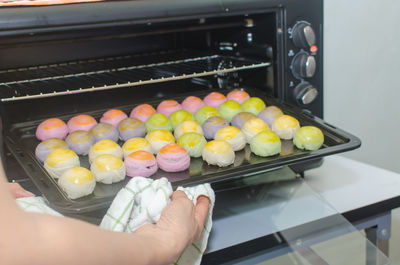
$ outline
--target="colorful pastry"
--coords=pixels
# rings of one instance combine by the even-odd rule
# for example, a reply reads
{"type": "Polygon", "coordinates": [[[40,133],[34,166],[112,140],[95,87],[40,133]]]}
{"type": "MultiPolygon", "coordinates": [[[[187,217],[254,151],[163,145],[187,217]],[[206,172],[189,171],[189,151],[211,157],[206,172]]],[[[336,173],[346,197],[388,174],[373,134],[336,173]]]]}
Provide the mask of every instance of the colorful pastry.
{"type": "Polygon", "coordinates": [[[35,150],[35,154],[37,158],[40,162],[44,162],[48,155],[53,151],[60,148],[63,149],[67,149],[68,147],[66,142],[65,141],[58,138],[50,138],[46,140],[45,140],[38,144],[35,150]]]}
{"type": "Polygon", "coordinates": [[[274,106],[269,106],[265,108],[256,116],[259,118],[263,120],[271,127],[273,123],[276,118],[283,115],[283,113],[278,107],[274,106]]]}
{"type": "Polygon", "coordinates": [[[199,109],[205,105],[202,99],[199,98],[194,96],[189,96],[185,98],[181,104],[183,110],[187,110],[188,111],[194,115],[197,111],[199,109]]]}
{"type": "Polygon", "coordinates": [[[249,112],[242,112],[234,116],[231,122],[232,126],[237,127],[235,128],[241,129],[246,122],[251,119],[256,118],[256,115],[253,114],[249,112]]]}
{"type": "Polygon", "coordinates": [[[160,113],[161,113],[168,117],[174,112],[182,109],[182,107],[177,101],[173,100],[163,100],[157,107],[157,112],[160,113]]]}
{"type": "Polygon", "coordinates": [[[218,116],[212,116],[205,121],[202,126],[204,134],[204,136],[208,139],[214,139],[215,133],[220,129],[224,127],[229,126],[229,123],[224,119],[218,116]]]}
{"type": "Polygon", "coordinates": [[[131,114],[130,112],[130,117],[133,118],[137,119],[143,122],[146,122],[149,117],[150,119],[150,116],[156,113],[156,111],[151,105],[147,104],[141,104],[132,109],[131,114]]]}
{"type": "Polygon", "coordinates": [[[227,99],[229,100],[233,100],[241,104],[246,100],[250,98],[249,94],[247,92],[240,90],[233,90],[227,94],[227,99]]]}
{"type": "Polygon", "coordinates": [[[122,159],[123,157],[123,153],[122,149],[117,143],[107,139],[100,141],[96,143],[90,148],[89,153],[89,161],[91,164],[95,160],[97,156],[104,154],[109,154],[114,155],[119,158],[122,159]]]}
{"type": "Polygon", "coordinates": [[[212,107],[217,108],[224,102],[227,100],[226,97],[222,94],[218,92],[210,92],[203,100],[204,104],[212,107]]]}
{"type": "Polygon", "coordinates": [[[124,143],[122,147],[123,151],[124,157],[125,158],[131,154],[131,153],[142,150],[145,151],[152,153],[153,153],[153,151],[149,141],[144,138],[139,137],[135,137],[128,140],[124,143]]]}
{"type": "Polygon", "coordinates": [[[41,141],[46,140],[50,138],[56,138],[65,139],[69,131],[67,126],[64,121],[61,120],[57,118],[50,118],[40,123],[36,130],[36,138],[40,140],[41,141]]]}
{"type": "Polygon", "coordinates": [[[177,139],[182,135],[186,133],[193,132],[195,132],[203,135],[203,130],[201,126],[196,122],[192,120],[188,120],[178,124],[174,131],[174,135],[175,139],[177,139]]]}
{"type": "Polygon", "coordinates": [[[274,121],[272,125],[272,131],[276,133],[281,139],[285,139],[287,140],[292,139],[296,132],[300,127],[298,120],[291,116],[287,115],[283,115],[278,117],[274,120],[274,121]]]}
{"type": "Polygon", "coordinates": [[[253,137],[259,133],[265,130],[270,130],[269,126],[262,120],[258,118],[254,118],[254,119],[249,120],[244,124],[242,128],[242,132],[245,134],[247,143],[251,143],[250,142],[252,138],[253,137]]]}
{"type": "Polygon", "coordinates": [[[277,135],[274,132],[267,130],[259,133],[251,139],[250,144],[251,151],[255,154],[259,156],[265,157],[275,155],[280,153],[281,151],[281,141],[277,135]]]}
{"type": "Polygon", "coordinates": [[[69,134],[66,139],[66,142],[71,150],[73,150],[76,154],[81,155],[87,155],[91,146],[95,143],[95,139],[91,133],[87,131],[82,130],[78,130],[69,134]]]}
{"type": "Polygon", "coordinates": [[[146,133],[146,131],[144,123],[137,119],[133,118],[126,118],[120,122],[118,126],[119,136],[121,140],[125,141],[131,138],[138,137],[143,137],[146,133]]]}
{"type": "Polygon", "coordinates": [[[233,164],[235,158],[235,154],[230,144],[223,140],[213,140],[207,143],[206,143],[203,150],[202,155],[203,160],[207,162],[210,165],[216,165],[220,167],[224,167],[233,164]]]}
{"type": "Polygon", "coordinates": [[[128,157],[126,157],[124,164],[125,162],[126,172],[127,176],[132,177],[140,176],[143,177],[148,177],[152,175],[157,172],[158,169],[157,162],[153,154],[150,153],[142,150],[131,153],[128,157]]]}
{"type": "Polygon", "coordinates": [[[194,116],[195,120],[196,121],[201,125],[210,117],[219,115],[219,113],[217,109],[211,106],[204,106],[197,111],[194,116]]]}
{"type": "Polygon", "coordinates": [[[231,126],[227,126],[222,128],[217,131],[214,137],[215,140],[224,140],[229,143],[232,147],[233,151],[238,151],[243,149],[246,145],[246,138],[243,132],[241,132],[238,128],[231,126]]]}
{"type": "Polygon", "coordinates": [[[174,112],[169,116],[169,120],[173,130],[177,127],[177,125],[184,121],[193,119],[193,115],[188,111],[184,110],[179,110],[174,112]]]}
{"type": "Polygon", "coordinates": [[[204,146],[207,142],[204,136],[198,133],[194,132],[190,132],[182,135],[178,138],[177,143],[179,145],[183,147],[188,153],[190,157],[201,157],[204,146]]]}
{"type": "Polygon", "coordinates": [[[120,122],[125,119],[128,118],[127,114],[122,111],[118,109],[111,109],[107,111],[106,111],[100,119],[101,124],[102,123],[106,123],[110,124],[115,127],[117,127],[120,122]]]}
{"type": "Polygon", "coordinates": [[[265,108],[266,106],[264,102],[264,101],[257,97],[251,97],[243,102],[242,107],[243,111],[252,113],[257,116],[261,110],[265,108]]]}
{"type": "Polygon", "coordinates": [[[71,199],[75,199],[83,197],[88,195],[92,193],[96,185],[95,179],[92,173],[88,169],[81,167],[77,166],[69,169],[62,174],[58,181],[58,184],[61,188],[67,195],[71,199]]]}
{"type": "Polygon", "coordinates": [[[77,166],[80,166],[80,163],[78,155],[76,153],[69,149],[56,149],[50,153],[45,160],[44,165],[44,167],[51,177],[55,178],[59,178],[64,172],[70,168],[77,166]]]}
{"type": "Polygon", "coordinates": [[[324,141],[324,136],[321,130],[318,128],[314,126],[302,126],[295,134],[293,140],[294,143],[297,148],[302,149],[313,151],[318,150],[322,145],[324,141]]]}
{"type": "Polygon", "coordinates": [[[237,102],[233,100],[230,100],[226,101],[220,105],[218,110],[220,114],[221,118],[222,117],[230,123],[234,116],[241,112],[242,112],[242,108],[240,104],[237,102]]]}
{"type": "Polygon", "coordinates": [[[101,140],[107,139],[117,142],[119,138],[119,133],[116,127],[112,126],[111,124],[105,123],[100,123],[96,125],[90,130],[90,131],[93,136],[94,137],[96,142],[97,142],[101,140]]]}
{"type": "Polygon", "coordinates": [[[79,115],[75,116],[68,121],[67,125],[70,133],[77,130],[83,130],[88,131],[97,124],[97,122],[92,116],[86,115],[82,114],[84,115],[79,115]]]}
{"type": "Polygon", "coordinates": [[[119,158],[113,155],[108,154],[104,154],[96,157],[93,163],[91,164],[90,169],[96,181],[106,184],[110,184],[121,181],[125,178],[126,174],[126,170],[123,161],[119,158]]]}
{"type": "Polygon", "coordinates": [[[190,157],[187,151],[181,146],[175,143],[171,143],[163,147],[159,152],[156,157],[158,167],[167,172],[178,172],[183,171],[189,168],[190,164],[190,157]]]}
{"type": "Polygon", "coordinates": [[[145,126],[146,130],[147,133],[153,130],[161,129],[165,130],[172,131],[172,127],[168,117],[161,113],[155,113],[145,122],[145,126]]]}
{"type": "Polygon", "coordinates": [[[170,132],[166,130],[153,130],[147,134],[145,138],[148,140],[151,146],[154,153],[155,155],[159,152],[162,147],[171,143],[175,143],[175,140],[171,132],[170,132]]]}

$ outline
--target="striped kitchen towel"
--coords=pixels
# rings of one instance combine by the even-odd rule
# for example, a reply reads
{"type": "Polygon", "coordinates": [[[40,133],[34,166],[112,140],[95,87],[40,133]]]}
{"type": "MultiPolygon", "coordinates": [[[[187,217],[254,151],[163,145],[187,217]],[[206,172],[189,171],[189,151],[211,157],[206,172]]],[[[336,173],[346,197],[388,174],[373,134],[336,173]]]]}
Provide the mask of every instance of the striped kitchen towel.
{"type": "Polygon", "coordinates": [[[16,199],[18,205],[24,210],[29,212],[44,213],[53,215],[58,216],[62,216],[62,215],[48,206],[45,202],[42,197],[38,196],[39,197],[25,197],[16,199]]]}
{"type": "MultiPolygon", "coordinates": [[[[160,218],[162,210],[166,207],[170,200],[170,196],[173,191],[170,182],[165,178],[156,180],[140,177],[134,177],[128,183],[117,195],[109,208],[100,225],[102,228],[114,231],[127,232],[132,232],[144,224],[156,223],[160,218]]],[[[184,191],[188,197],[195,204],[198,197],[202,195],[207,196],[210,200],[210,204],[209,211],[202,236],[185,250],[174,264],[191,264],[195,265],[200,264],[202,256],[206,248],[210,231],[212,226],[212,212],[215,200],[215,196],[214,192],[209,184],[202,184],[197,186],[184,188],[179,186],[178,190],[184,191]]]]}
{"type": "MultiPolygon", "coordinates": [[[[100,227],[114,231],[131,233],[144,224],[149,224],[156,223],[159,219],[163,210],[170,201],[170,196],[173,192],[171,184],[166,178],[156,180],[140,177],[134,177],[129,181],[127,185],[118,192],[106,214],[103,218],[100,227]]],[[[202,184],[197,186],[184,188],[180,187],[176,190],[181,190],[185,192],[188,197],[195,204],[198,197],[202,195],[207,196],[210,200],[210,205],[208,214],[203,232],[200,238],[185,249],[185,250],[174,263],[174,265],[196,265],[200,264],[203,254],[206,248],[209,236],[212,226],[212,213],[215,200],[215,195],[213,190],[209,184],[202,184]]],[[[26,197],[17,199],[16,200],[19,206],[26,211],[51,214],[58,216],[63,216],[48,206],[42,197],[26,197]]]]}

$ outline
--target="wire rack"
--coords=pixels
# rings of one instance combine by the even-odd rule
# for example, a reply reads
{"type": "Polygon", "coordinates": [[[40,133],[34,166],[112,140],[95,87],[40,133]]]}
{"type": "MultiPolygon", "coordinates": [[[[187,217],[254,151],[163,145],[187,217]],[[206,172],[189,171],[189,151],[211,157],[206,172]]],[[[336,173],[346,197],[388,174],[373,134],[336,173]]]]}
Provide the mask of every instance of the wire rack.
{"type": "Polygon", "coordinates": [[[145,56],[125,56],[92,60],[65,63],[0,71],[0,97],[3,102],[58,96],[127,87],[131,87],[149,84],[220,74],[270,66],[270,61],[256,61],[244,58],[219,55],[209,55],[195,56],[181,53],[177,54],[171,53],[153,54],[145,56]]]}

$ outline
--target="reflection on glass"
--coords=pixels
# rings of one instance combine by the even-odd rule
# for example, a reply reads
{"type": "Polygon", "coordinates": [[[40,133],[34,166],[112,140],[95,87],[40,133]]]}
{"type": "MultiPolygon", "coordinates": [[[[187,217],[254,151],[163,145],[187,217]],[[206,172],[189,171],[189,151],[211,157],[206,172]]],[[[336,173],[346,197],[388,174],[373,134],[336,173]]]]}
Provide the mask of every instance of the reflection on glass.
{"type": "Polygon", "coordinates": [[[214,229],[210,237],[208,248],[209,253],[245,242],[251,242],[265,236],[268,247],[253,246],[247,245],[249,249],[260,247],[259,251],[247,257],[236,257],[246,264],[347,264],[388,264],[388,259],[378,250],[350,223],[307,185],[303,179],[299,178],[286,166],[281,169],[267,172],[231,182],[217,187],[220,191],[216,195],[218,199],[214,209],[213,225],[214,229]],[[367,250],[373,252],[367,255],[367,250]]]}

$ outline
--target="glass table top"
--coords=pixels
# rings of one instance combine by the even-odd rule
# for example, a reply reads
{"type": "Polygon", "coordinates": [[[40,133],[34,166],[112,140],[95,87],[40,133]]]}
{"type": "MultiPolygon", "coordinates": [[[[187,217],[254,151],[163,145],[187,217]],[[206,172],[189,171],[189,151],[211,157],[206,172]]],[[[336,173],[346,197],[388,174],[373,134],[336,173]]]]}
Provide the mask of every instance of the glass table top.
{"type": "Polygon", "coordinates": [[[216,187],[216,201],[213,218],[213,229],[210,236],[205,258],[202,264],[223,264],[228,260],[228,264],[370,264],[379,259],[379,264],[389,264],[388,259],[359,231],[317,193],[309,187],[303,179],[295,175],[287,166],[278,170],[263,173],[220,185],[216,187]],[[373,251],[375,255],[366,255],[366,248],[369,252],[373,251]]]}

